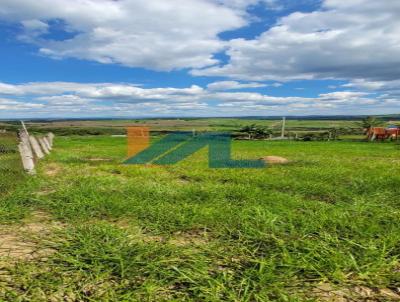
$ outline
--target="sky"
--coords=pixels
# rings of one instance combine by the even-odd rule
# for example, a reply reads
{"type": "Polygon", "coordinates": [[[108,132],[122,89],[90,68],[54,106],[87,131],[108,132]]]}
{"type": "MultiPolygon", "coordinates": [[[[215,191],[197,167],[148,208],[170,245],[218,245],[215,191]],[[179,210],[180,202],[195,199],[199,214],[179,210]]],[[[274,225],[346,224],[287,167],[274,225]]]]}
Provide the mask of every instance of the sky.
{"type": "Polygon", "coordinates": [[[143,0],[0,0],[0,119],[23,118],[105,118],[247,116],[354,115],[383,114],[399,114],[400,108],[400,1],[392,0],[143,0]]]}

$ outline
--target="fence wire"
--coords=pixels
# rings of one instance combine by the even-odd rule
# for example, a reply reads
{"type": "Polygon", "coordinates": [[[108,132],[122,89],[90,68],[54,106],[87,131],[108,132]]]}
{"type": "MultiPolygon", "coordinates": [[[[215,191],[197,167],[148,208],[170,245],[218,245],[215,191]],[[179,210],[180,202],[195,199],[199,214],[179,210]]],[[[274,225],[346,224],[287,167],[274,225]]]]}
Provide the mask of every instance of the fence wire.
{"type": "Polygon", "coordinates": [[[18,149],[18,141],[16,133],[6,132],[8,133],[0,133],[0,197],[10,192],[13,188],[23,176],[23,170],[18,149]]]}

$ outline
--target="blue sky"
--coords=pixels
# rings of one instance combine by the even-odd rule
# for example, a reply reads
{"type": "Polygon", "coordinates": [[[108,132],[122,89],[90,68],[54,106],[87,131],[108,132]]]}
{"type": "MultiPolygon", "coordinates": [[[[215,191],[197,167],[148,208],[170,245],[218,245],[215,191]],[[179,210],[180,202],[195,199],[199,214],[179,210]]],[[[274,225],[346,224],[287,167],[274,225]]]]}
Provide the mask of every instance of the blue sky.
{"type": "Polygon", "coordinates": [[[229,0],[118,0],[3,0],[0,6],[0,118],[108,117],[239,116],[370,114],[387,114],[400,113],[400,67],[400,3],[394,0],[374,2],[367,0],[229,0]]]}

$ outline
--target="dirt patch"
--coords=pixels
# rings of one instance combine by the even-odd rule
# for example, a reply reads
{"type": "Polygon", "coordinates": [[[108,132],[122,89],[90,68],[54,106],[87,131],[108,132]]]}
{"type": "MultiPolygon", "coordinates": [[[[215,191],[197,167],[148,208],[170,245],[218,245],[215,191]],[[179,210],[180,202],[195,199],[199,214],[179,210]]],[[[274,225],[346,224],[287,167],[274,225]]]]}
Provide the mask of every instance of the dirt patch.
{"type": "Polygon", "coordinates": [[[51,232],[57,228],[63,228],[62,224],[57,222],[51,221],[51,217],[47,214],[43,212],[34,212],[30,219],[23,221],[23,223],[19,225],[2,227],[0,231],[0,260],[11,262],[22,260],[24,261],[36,259],[43,259],[52,254],[54,250],[43,246],[41,242],[46,239],[51,232]]]}
{"type": "Polygon", "coordinates": [[[92,162],[98,162],[107,161],[105,162],[110,161],[114,160],[113,159],[109,158],[102,158],[98,157],[100,158],[88,158],[84,159],[84,160],[92,162]]]}
{"type": "Polygon", "coordinates": [[[359,301],[378,302],[383,301],[387,302],[392,301],[400,301],[400,292],[397,290],[388,289],[388,288],[383,289],[371,288],[364,286],[356,286],[352,288],[344,288],[336,287],[328,283],[322,283],[313,289],[311,294],[312,298],[315,298],[322,302],[354,302],[359,301]]]}
{"type": "Polygon", "coordinates": [[[210,242],[211,238],[210,234],[205,230],[200,229],[196,229],[184,232],[179,231],[170,236],[153,235],[144,231],[144,230],[137,226],[132,225],[130,221],[122,219],[117,221],[112,222],[112,224],[122,229],[127,231],[131,234],[130,237],[134,240],[141,241],[145,243],[168,243],[177,246],[197,246],[206,244],[210,242]]]}
{"type": "Polygon", "coordinates": [[[36,251],[36,244],[25,239],[15,234],[0,234],[0,258],[10,258],[14,260],[26,260],[33,259],[36,251]]]}
{"type": "Polygon", "coordinates": [[[289,160],[283,157],[275,156],[267,156],[265,157],[259,158],[268,164],[286,164],[290,162],[289,160]]]}
{"type": "Polygon", "coordinates": [[[56,192],[57,191],[49,188],[45,188],[41,189],[42,190],[36,192],[36,195],[39,196],[45,196],[50,195],[56,192]]]}
{"type": "Polygon", "coordinates": [[[134,240],[141,241],[147,243],[157,242],[158,243],[165,243],[166,241],[165,237],[162,236],[152,235],[149,234],[144,232],[143,229],[136,225],[132,225],[132,223],[130,220],[122,219],[121,220],[117,220],[112,222],[111,223],[117,227],[129,232],[130,233],[129,237],[134,240]]]}
{"type": "Polygon", "coordinates": [[[209,243],[210,239],[210,235],[206,231],[202,230],[190,230],[192,231],[182,232],[177,232],[170,238],[169,243],[177,246],[181,246],[196,245],[194,246],[203,245],[209,243]]]}
{"type": "Polygon", "coordinates": [[[185,175],[180,176],[177,180],[178,185],[179,184],[184,184],[182,185],[189,184],[192,182],[192,179],[189,177],[185,175]]]}
{"type": "Polygon", "coordinates": [[[61,166],[57,164],[53,163],[51,163],[45,167],[44,173],[46,176],[53,177],[58,175],[62,170],[61,166]]]}

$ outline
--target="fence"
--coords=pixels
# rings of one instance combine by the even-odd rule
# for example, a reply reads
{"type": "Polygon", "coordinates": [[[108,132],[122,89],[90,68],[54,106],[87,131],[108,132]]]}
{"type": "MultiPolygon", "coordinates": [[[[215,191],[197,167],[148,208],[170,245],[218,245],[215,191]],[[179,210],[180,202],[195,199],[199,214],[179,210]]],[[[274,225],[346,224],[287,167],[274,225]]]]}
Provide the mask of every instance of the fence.
{"type": "Polygon", "coordinates": [[[18,149],[18,139],[16,133],[0,133],[0,197],[11,190],[14,185],[23,177],[23,169],[20,155],[18,149]]]}
{"type": "Polygon", "coordinates": [[[30,135],[24,123],[22,123],[23,128],[19,131],[18,135],[7,132],[0,132],[0,170],[5,176],[5,173],[9,174],[21,170],[21,162],[22,164],[22,168],[29,174],[35,174],[36,172],[35,167],[37,162],[51,152],[53,145],[54,134],[50,133],[42,137],[37,137],[30,135]]]}
{"type": "Polygon", "coordinates": [[[30,174],[36,174],[35,165],[37,161],[43,158],[51,152],[53,145],[54,134],[50,133],[43,137],[36,137],[32,135],[29,135],[28,131],[23,122],[22,123],[23,129],[19,131],[19,135],[20,141],[18,148],[22,160],[22,164],[25,171],[30,174]]]}

